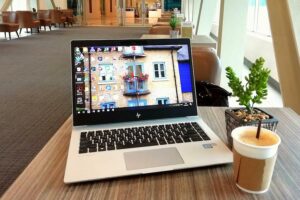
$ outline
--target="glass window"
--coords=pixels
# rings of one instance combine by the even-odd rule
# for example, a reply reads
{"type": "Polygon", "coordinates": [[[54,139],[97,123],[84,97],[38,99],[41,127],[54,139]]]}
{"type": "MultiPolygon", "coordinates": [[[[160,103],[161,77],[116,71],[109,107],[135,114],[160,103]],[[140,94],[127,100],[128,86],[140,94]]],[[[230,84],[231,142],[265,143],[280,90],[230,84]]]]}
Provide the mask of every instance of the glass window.
{"type": "Polygon", "coordinates": [[[247,27],[249,31],[250,31],[262,34],[267,36],[271,36],[271,32],[270,27],[268,13],[267,7],[266,0],[249,0],[248,15],[247,27]]]}
{"type": "Polygon", "coordinates": [[[101,103],[100,105],[102,110],[103,109],[111,109],[116,107],[116,103],[114,102],[105,102],[107,103],[101,103]]]}
{"type": "Polygon", "coordinates": [[[158,105],[167,105],[169,102],[169,98],[167,97],[163,97],[165,98],[157,98],[156,100],[158,105]]]}
{"type": "Polygon", "coordinates": [[[270,36],[271,34],[269,20],[267,7],[266,2],[266,0],[259,0],[258,8],[257,19],[256,31],[263,34],[270,36]]]}
{"type": "Polygon", "coordinates": [[[154,63],[154,75],[155,79],[162,79],[166,78],[166,74],[165,69],[166,71],[165,65],[166,64],[162,62],[160,63],[154,63]]]}
{"type": "Polygon", "coordinates": [[[132,100],[128,100],[128,106],[131,107],[142,106],[146,106],[147,104],[147,100],[145,99],[134,99],[132,100]]]}

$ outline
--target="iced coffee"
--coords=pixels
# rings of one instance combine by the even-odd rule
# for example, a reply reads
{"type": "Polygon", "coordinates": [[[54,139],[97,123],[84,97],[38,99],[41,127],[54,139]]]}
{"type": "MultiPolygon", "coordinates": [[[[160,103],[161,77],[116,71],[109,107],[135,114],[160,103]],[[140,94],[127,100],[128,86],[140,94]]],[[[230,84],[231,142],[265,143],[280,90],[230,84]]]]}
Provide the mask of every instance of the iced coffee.
{"type": "Polygon", "coordinates": [[[237,128],[232,131],[233,142],[234,164],[234,177],[236,184],[241,190],[252,193],[262,193],[267,191],[270,185],[273,172],[276,160],[278,147],[281,141],[277,134],[269,130],[262,128],[260,134],[259,138],[256,137],[257,127],[248,127],[246,126],[237,128]]]}

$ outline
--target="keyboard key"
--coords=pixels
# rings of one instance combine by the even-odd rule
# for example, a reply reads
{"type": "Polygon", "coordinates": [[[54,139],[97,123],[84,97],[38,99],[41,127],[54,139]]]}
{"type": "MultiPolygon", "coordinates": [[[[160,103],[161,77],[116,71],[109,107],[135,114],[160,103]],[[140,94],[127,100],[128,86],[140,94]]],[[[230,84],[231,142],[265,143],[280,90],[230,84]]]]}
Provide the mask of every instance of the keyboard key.
{"type": "Polygon", "coordinates": [[[115,150],[115,146],[113,145],[108,145],[107,148],[107,150],[115,150]]]}
{"type": "Polygon", "coordinates": [[[210,140],[210,138],[206,135],[201,137],[205,140],[210,140]]]}
{"type": "Polygon", "coordinates": [[[173,139],[172,138],[168,138],[167,141],[168,144],[174,144],[175,143],[173,139]]]}
{"type": "Polygon", "coordinates": [[[99,145],[98,150],[99,151],[106,151],[106,149],[105,145],[99,145]]]}
{"type": "Polygon", "coordinates": [[[97,150],[96,146],[95,148],[89,148],[89,152],[96,152],[97,150]]]}
{"type": "Polygon", "coordinates": [[[182,139],[179,137],[174,137],[176,143],[183,143],[182,139]]]}
{"type": "Polygon", "coordinates": [[[185,142],[191,142],[191,139],[189,137],[185,136],[183,136],[184,143],[185,142]]]}
{"type": "Polygon", "coordinates": [[[81,138],[86,138],[86,136],[87,132],[81,132],[81,138]]]}
{"type": "Polygon", "coordinates": [[[195,136],[197,135],[191,137],[192,141],[202,141],[202,138],[199,136],[195,136]]]}
{"type": "Polygon", "coordinates": [[[80,155],[82,153],[87,153],[87,148],[80,148],[79,151],[80,155]]]}
{"type": "Polygon", "coordinates": [[[160,145],[164,145],[168,143],[163,139],[159,139],[161,140],[158,140],[160,145]]]}

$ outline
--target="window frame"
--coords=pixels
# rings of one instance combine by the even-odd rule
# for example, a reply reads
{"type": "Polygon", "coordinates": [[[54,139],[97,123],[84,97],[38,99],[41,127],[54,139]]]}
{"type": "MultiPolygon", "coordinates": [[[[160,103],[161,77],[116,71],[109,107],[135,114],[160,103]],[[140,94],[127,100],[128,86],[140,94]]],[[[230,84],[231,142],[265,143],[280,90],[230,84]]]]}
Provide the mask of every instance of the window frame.
{"type": "Polygon", "coordinates": [[[162,61],[163,62],[153,62],[153,80],[167,80],[167,76],[166,63],[162,61]],[[156,73],[155,66],[157,63],[158,67],[159,77],[156,77],[155,71],[156,73]],[[162,71],[160,68],[160,67],[162,63],[164,68],[162,71]],[[164,77],[161,76],[161,72],[164,71],[164,77]]]}
{"type": "Polygon", "coordinates": [[[162,105],[162,106],[170,104],[170,98],[168,97],[158,97],[160,98],[156,98],[156,104],[158,105],[162,105]],[[163,104],[159,104],[158,101],[167,101],[163,104]]]}

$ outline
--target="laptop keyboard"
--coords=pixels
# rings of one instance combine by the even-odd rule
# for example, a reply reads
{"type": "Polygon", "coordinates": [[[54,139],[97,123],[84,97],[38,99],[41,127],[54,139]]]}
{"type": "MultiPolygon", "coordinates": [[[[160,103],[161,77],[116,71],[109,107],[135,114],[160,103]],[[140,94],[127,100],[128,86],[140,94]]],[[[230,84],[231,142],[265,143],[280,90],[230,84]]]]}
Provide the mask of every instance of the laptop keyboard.
{"type": "Polygon", "coordinates": [[[122,149],[143,147],[150,146],[171,144],[210,140],[208,136],[196,122],[186,123],[173,124],[161,125],[138,127],[119,129],[98,130],[96,131],[81,132],[80,141],[79,154],[90,153],[94,152],[115,150],[122,149]]]}

